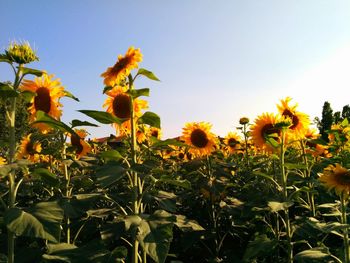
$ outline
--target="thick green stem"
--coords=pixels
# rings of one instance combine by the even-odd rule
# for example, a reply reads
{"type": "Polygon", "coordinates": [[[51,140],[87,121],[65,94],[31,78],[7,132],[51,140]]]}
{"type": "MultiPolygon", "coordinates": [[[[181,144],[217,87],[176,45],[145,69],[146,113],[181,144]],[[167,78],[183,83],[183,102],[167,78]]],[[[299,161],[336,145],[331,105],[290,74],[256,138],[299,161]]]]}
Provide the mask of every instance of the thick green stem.
{"type": "MultiPolygon", "coordinates": [[[[9,125],[9,157],[8,159],[9,163],[13,163],[15,161],[16,143],[15,125],[16,115],[16,97],[12,97],[9,110],[7,113],[9,125]]],[[[14,172],[10,172],[8,176],[9,182],[8,208],[10,209],[15,207],[16,199],[16,176],[14,172]]],[[[12,231],[8,230],[8,263],[14,263],[15,238],[15,234],[12,231]]],[[[17,90],[19,86],[21,77],[21,71],[22,65],[19,65],[18,69],[15,76],[14,89],[17,90]]]]}
{"type": "MultiPolygon", "coordinates": [[[[287,174],[285,170],[285,159],[284,161],[285,155],[285,131],[286,130],[282,129],[282,138],[280,152],[280,156],[281,174],[282,178],[283,194],[284,202],[287,202],[288,200],[287,178],[287,174]]],[[[292,237],[290,221],[289,214],[289,210],[287,206],[285,209],[285,222],[287,241],[287,257],[288,263],[292,263],[293,261],[293,252],[292,237]]]]}
{"type": "MultiPolygon", "coordinates": [[[[134,166],[137,162],[137,157],[136,153],[137,151],[136,146],[137,148],[136,139],[136,127],[134,109],[134,103],[133,98],[134,97],[130,96],[130,111],[131,133],[131,153],[132,163],[134,166]]],[[[134,215],[139,214],[139,206],[140,208],[139,202],[141,202],[141,200],[139,200],[140,196],[141,196],[139,192],[139,181],[138,174],[134,171],[132,171],[133,183],[134,196],[133,205],[133,211],[134,215]]],[[[139,243],[135,235],[134,239],[133,244],[132,263],[138,263],[138,253],[139,243]]],[[[128,78],[129,80],[129,89],[132,90],[133,88],[133,79],[131,75],[130,74],[128,78]]]]}
{"type": "MultiPolygon", "coordinates": [[[[316,213],[315,205],[314,200],[314,194],[312,191],[313,189],[313,185],[310,181],[308,184],[308,185],[311,191],[311,192],[307,192],[307,197],[310,209],[311,215],[311,216],[315,217],[316,213]]],[[[306,154],[305,145],[305,141],[301,140],[300,143],[302,151],[302,153],[303,161],[306,167],[305,169],[307,178],[310,178],[310,174],[309,165],[306,154]]]]}
{"type": "MultiPolygon", "coordinates": [[[[349,263],[350,261],[349,246],[348,227],[345,227],[343,231],[344,252],[344,263],[349,263]]],[[[347,199],[344,193],[342,193],[341,196],[341,223],[345,225],[347,225],[347,215],[346,211],[347,199]]]]}
{"type": "MultiPolygon", "coordinates": [[[[64,162],[63,166],[64,170],[64,174],[66,182],[65,190],[65,196],[68,200],[71,197],[70,174],[69,174],[67,165],[64,162]]],[[[71,242],[71,234],[70,223],[70,219],[68,215],[65,215],[66,227],[66,241],[69,245],[71,242]]],[[[65,143],[66,139],[62,134],[61,137],[61,141],[63,145],[62,152],[62,159],[65,160],[66,158],[66,145],[65,143]]]]}
{"type": "Polygon", "coordinates": [[[244,124],[243,126],[243,130],[245,145],[245,155],[246,165],[249,166],[249,159],[248,144],[248,139],[247,128],[247,124],[244,124]]]}

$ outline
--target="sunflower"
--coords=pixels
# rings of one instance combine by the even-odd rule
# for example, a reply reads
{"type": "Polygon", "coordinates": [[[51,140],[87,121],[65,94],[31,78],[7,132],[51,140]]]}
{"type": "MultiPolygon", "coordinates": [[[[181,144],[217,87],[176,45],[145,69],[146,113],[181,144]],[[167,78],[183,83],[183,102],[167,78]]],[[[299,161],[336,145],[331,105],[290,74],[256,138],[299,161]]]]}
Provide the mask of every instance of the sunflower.
{"type": "Polygon", "coordinates": [[[153,137],[157,139],[161,139],[161,129],[155,127],[151,127],[148,132],[148,136],[151,137],[153,137]]]}
{"type": "Polygon", "coordinates": [[[6,159],[0,156],[0,166],[3,165],[7,164],[7,163],[6,159]]]}
{"type": "Polygon", "coordinates": [[[320,135],[315,129],[308,129],[307,133],[305,134],[306,142],[307,150],[306,148],[306,153],[310,153],[311,154],[315,157],[321,156],[324,157],[331,157],[331,155],[328,151],[326,146],[313,142],[313,140],[319,139],[320,135]]]}
{"type": "MultiPolygon", "coordinates": [[[[107,107],[106,111],[121,119],[125,120],[120,127],[117,123],[114,125],[120,134],[130,133],[131,127],[131,121],[130,123],[131,113],[130,109],[131,107],[131,100],[130,96],[126,93],[128,87],[117,86],[107,92],[108,97],[102,107],[107,107]]],[[[140,117],[142,113],[142,109],[147,109],[148,105],[147,101],[137,98],[133,100],[133,107],[134,113],[136,118],[140,117]]]]}
{"type": "Polygon", "coordinates": [[[273,152],[275,148],[268,142],[268,138],[271,138],[278,142],[280,141],[281,129],[275,126],[280,120],[280,116],[269,113],[264,113],[256,118],[255,120],[255,124],[251,127],[251,133],[252,139],[255,145],[259,148],[268,152],[273,152]]]}
{"type": "Polygon", "coordinates": [[[330,143],[338,143],[345,144],[349,141],[350,133],[350,127],[348,126],[344,126],[340,124],[332,124],[331,129],[328,135],[328,140],[329,138],[330,143]]]}
{"type": "MultiPolygon", "coordinates": [[[[37,94],[32,98],[30,107],[28,109],[30,113],[30,121],[36,121],[36,111],[42,111],[46,113],[55,119],[58,120],[62,114],[62,110],[59,108],[63,105],[59,103],[59,99],[65,95],[64,88],[61,84],[59,79],[54,80],[52,75],[43,74],[41,77],[35,77],[34,81],[28,80],[24,80],[20,88],[22,92],[23,91],[29,91],[37,94]]],[[[50,129],[48,126],[40,123],[40,124],[33,125],[44,132],[50,129]]]]}
{"type": "Polygon", "coordinates": [[[76,134],[71,135],[71,145],[75,148],[75,152],[78,159],[86,155],[92,151],[92,149],[90,145],[84,140],[87,135],[87,132],[83,129],[76,129],[74,130],[76,134]]]}
{"type": "Polygon", "coordinates": [[[231,154],[239,152],[242,150],[241,145],[241,139],[239,135],[237,133],[233,132],[229,132],[225,138],[224,139],[225,149],[231,154]]]}
{"type": "Polygon", "coordinates": [[[189,151],[192,155],[197,156],[203,156],[211,154],[216,148],[216,138],[214,134],[210,132],[211,126],[209,123],[203,122],[196,123],[187,123],[183,129],[182,139],[186,144],[190,146],[189,151]]]}
{"type": "Polygon", "coordinates": [[[339,195],[343,193],[344,194],[348,196],[350,192],[350,171],[347,169],[341,166],[340,164],[336,163],[334,167],[334,165],[330,165],[326,168],[324,169],[323,173],[319,174],[319,180],[326,185],[324,186],[330,190],[334,188],[337,194],[339,195]]]}
{"type": "Polygon", "coordinates": [[[31,140],[31,135],[33,134],[30,134],[22,138],[20,145],[19,151],[17,152],[16,159],[27,159],[33,162],[36,162],[40,160],[40,153],[42,149],[41,144],[40,142],[35,142],[31,140]]]}
{"type": "Polygon", "coordinates": [[[145,125],[137,127],[136,134],[136,139],[139,144],[140,144],[146,141],[147,137],[146,134],[148,133],[148,129],[145,125]]]}
{"type": "Polygon", "coordinates": [[[107,68],[107,70],[103,73],[101,75],[104,79],[104,84],[107,86],[112,86],[112,87],[120,83],[120,81],[125,79],[130,73],[132,69],[138,68],[138,62],[142,62],[142,55],[140,51],[140,49],[135,49],[134,47],[130,47],[125,55],[125,56],[120,55],[118,56],[118,60],[114,66],[112,67],[107,68]]]}
{"type": "Polygon", "coordinates": [[[293,134],[297,136],[297,138],[303,137],[306,133],[310,124],[310,121],[308,115],[300,112],[296,111],[296,109],[298,105],[296,103],[294,106],[290,106],[289,103],[292,99],[289,97],[285,98],[287,99],[281,100],[281,105],[277,105],[277,107],[280,113],[283,117],[288,117],[292,120],[292,124],[289,128],[289,130],[293,132],[293,134]]]}

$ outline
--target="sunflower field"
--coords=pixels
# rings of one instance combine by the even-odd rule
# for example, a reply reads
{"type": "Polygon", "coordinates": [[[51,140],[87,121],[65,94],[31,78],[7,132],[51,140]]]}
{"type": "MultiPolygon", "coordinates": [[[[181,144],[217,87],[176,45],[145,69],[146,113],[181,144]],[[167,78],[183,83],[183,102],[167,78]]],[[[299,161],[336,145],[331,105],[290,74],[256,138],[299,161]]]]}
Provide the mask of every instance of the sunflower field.
{"type": "Polygon", "coordinates": [[[275,113],[263,113],[251,121],[245,117],[240,118],[236,131],[230,131],[223,139],[212,132],[210,123],[200,121],[186,124],[180,137],[162,139],[160,117],[148,109],[149,88],[137,88],[139,78],[160,81],[155,74],[139,65],[143,58],[141,50],[131,47],[102,73],[101,92],[107,97],[101,107],[103,111],[92,109],[78,110],[86,116],[86,120],[73,120],[69,123],[62,122],[62,96],[80,101],[63,87],[60,80],[50,73],[27,67],[39,58],[27,42],[12,42],[0,56],[0,61],[13,69],[14,81],[0,82],[1,143],[0,158],[0,262],[16,263],[45,262],[87,263],[138,262],[258,262],[350,262],[348,210],[350,187],[350,124],[346,118],[332,124],[321,134],[313,129],[308,115],[300,111],[290,97],[279,100],[275,113]],[[90,139],[84,127],[112,124],[116,131],[115,136],[90,139]]]}

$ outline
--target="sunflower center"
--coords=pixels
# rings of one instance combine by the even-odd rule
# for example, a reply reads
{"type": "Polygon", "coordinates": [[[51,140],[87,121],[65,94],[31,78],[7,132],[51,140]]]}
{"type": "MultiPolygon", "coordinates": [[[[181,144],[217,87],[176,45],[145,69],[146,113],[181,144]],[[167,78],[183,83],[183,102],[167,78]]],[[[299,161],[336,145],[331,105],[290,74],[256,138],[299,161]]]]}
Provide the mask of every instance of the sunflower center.
{"type": "Polygon", "coordinates": [[[116,117],[123,119],[129,119],[131,116],[130,107],[131,109],[131,100],[129,96],[129,95],[124,94],[120,94],[116,96],[113,101],[113,112],[116,117]]]}
{"type": "Polygon", "coordinates": [[[37,94],[34,99],[34,106],[37,111],[42,111],[46,113],[49,113],[51,108],[51,99],[50,92],[47,88],[43,87],[41,87],[36,90],[36,92],[37,94]]]}
{"type": "Polygon", "coordinates": [[[261,135],[263,138],[270,137],[275,138],[273,139],[278,139],[281,133],[280,129],[276,128],[273,124],[267,124],[265,125],[264,125],[261,131],[261,135]],[[275,134],[275,136],[272,136],[272,134],[275,134]]]}
{"type": "Polygon", "coordinates": [[[232,148],[233,148],[238,144],[240,143],[236,140],[237,139],[231,138],[228,140],[228,146],[232,148]]]}
{"type": "Polygon", "coordinates": [[[299,122],[299,118],[289,110],[287,109],[285,109],[282,114],[284,116],[290,117],[290,120],[291,118],[293,124],[291,124],[293,125],[288,128],[292,129],[295,129],[299,122]]]}
{"type": "Polygon", "coordinates": [[[30,141],[26,144],[25,151],[30,155],[32,155],[36,153],[35,149],[34,148],[34,144],[30,141]]]}
{"type": "Polygon", "coordinates": [[[127,56],[125,57],[124,57],[119,60],[118,61],[113,68],[113,73],[118,74],[127,67],[127,66],[130,62],[131,58],[127,56]]]}
{"type": "Polygon", "coordinates": [[[80,141],[80,137],[76,135],[72,135],[71,140],[71,142],[72,146],[76,148],[76,153],[79,154],[83,151],[83,147],[80,141]]]}
{"type": "Polygon", "coordinates": [[[335,174],[337,183],[344,186],[349,186],[350,184],[350,172],[340,172],[342,173],[337,173],[335,174]]]}
{"type": "Polygon", "coordinates": [[[190,136],[191,142],[195,147],[202,148],[206,147],[209,141],[207,135],[203,130],[199,129],[195,129],[191,134],[191,138],[190,136]]]}
{"type": "Polygon", "coordinates": [[[156,130],[154,130],[151,132],[151,136],[158,138],[158,131],[156,130]]]}

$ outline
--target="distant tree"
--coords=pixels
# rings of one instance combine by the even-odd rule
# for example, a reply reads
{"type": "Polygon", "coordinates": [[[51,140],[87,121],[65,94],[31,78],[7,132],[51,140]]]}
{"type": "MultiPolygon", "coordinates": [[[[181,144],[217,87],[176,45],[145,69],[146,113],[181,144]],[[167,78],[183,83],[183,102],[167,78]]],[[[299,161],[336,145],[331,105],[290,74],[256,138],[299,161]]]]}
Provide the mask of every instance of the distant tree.
{"type": "Polygon", "coordinates": [[[335,112],[333,116],[334,120],[334,123],[338,123],[342,121],[343,119],[341,115],[341,113],[342,112],[338,111],[336,112],[335,112]]]}
{"type": "Polygon", "coordinates": [[[322,113],[322,117],[320,121],[318,121],[317,125],[322,139],[328,142],[328,135],[327,131],[331,129],[331,127],[334,122],[334,120],[333,111],[329,102],[327,101],[325,101],[323,106],[322,113]]]}
{"type": "Polygon", "coordinates": [[[342,119],[343,119],[347,118],[350,122],[350,107],[349,105],[345,105],[342,110],[342,119]]]}

